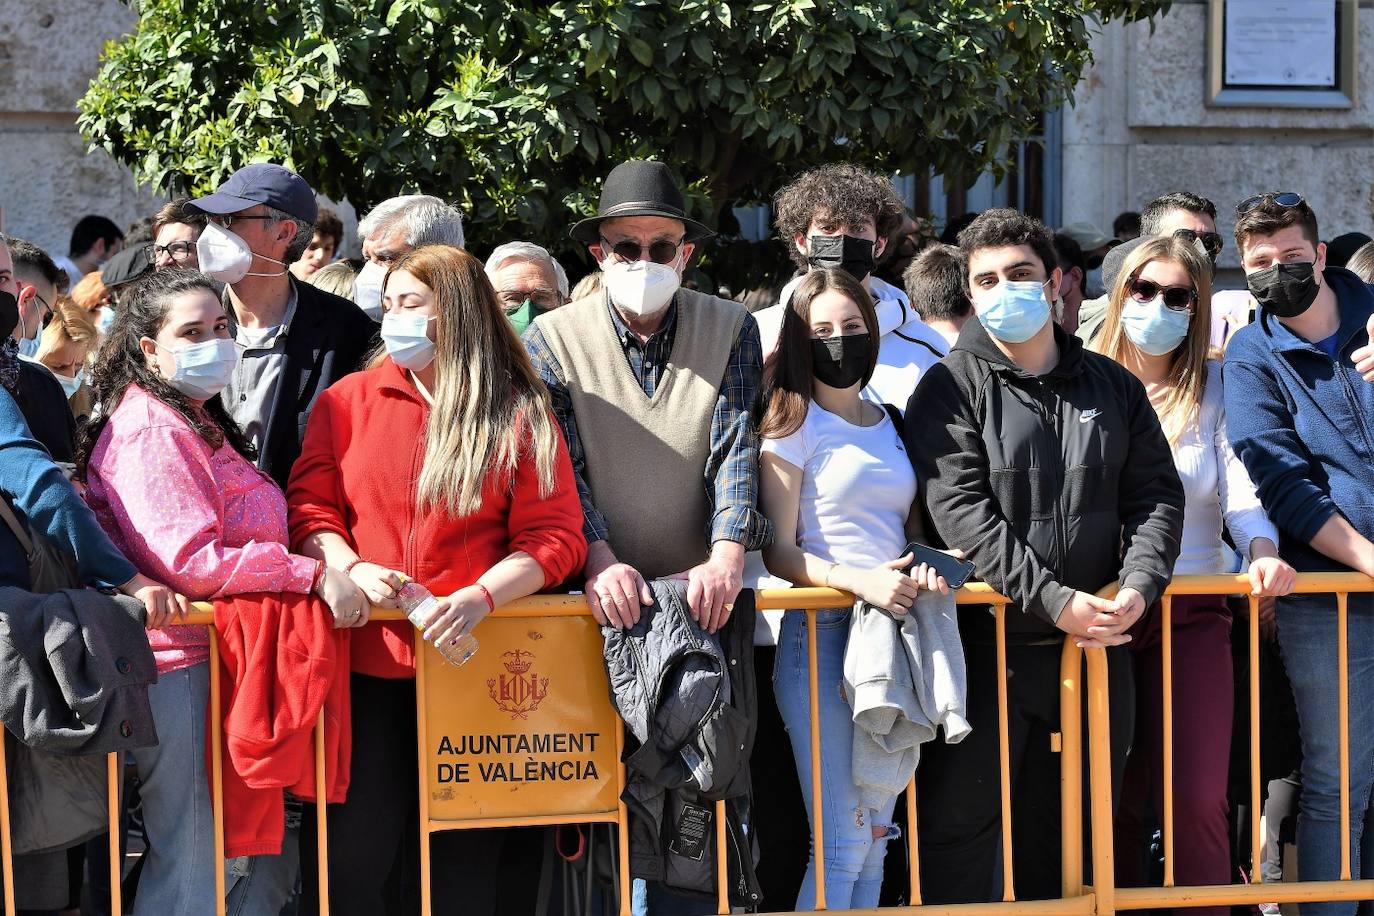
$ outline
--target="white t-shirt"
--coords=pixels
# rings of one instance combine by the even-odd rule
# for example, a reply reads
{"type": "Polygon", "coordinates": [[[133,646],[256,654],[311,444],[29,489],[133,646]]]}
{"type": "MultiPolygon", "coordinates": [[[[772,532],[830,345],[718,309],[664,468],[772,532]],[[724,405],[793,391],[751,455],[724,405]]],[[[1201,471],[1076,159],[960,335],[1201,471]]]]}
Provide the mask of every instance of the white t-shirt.
{"type": "Polygon", "coordinates": [[[917,493],[917,482],[898,433],[885,411],[880,423],[867,427],[854,426],[812,402],[800,430],[785,438],[762,440],[762,450],[803,471],[796,542],[805,551],[826,561],[869,569],[900,557],[906,544],[905,524],[917,493]]]}
{"type": "Polygon", "coordinates": [[[1220,364],[1208,362],[1206,383],[1197,421],[1185,430],[1174,450],[1175,463],[1184,488],[1185,504],[1181,551],[1174,567],[1174,575],[1197,574],[1220,574],[1237,572],[1241,565],[1234,551],[1222,541],[1223,519],[1242,557],[1248,556],[1249,542],[1257,537],[1266,537],[1278,544],[1278,532],[1264,512],[1254,486],[1244,466],[1234,453],[1228,441],[1220,364]]]}
{"type": "MultiPolygon", "coordinates": [[[[862,396],[875,403],[888,403],[903,412],[922,374],[948,353],[950,346],[943,335],[926,325],[910,306],[907,295],[901,290],[875,277],[870,284],[881,336],[877,367],[862,396]]],[[[805,275],[794,278],[783,288],[779,304],[753,313],[759,327],[764,357],[776,350],[784,314],[792,292],[805,275]]]]}
{"type": "Polygon", "coordinates": [[[54,264],[68,275],[69,281],[69,289],[74,286],[82,279],[84,275],[70,258],[65,256],[62,256],[53,258],[54,264]]]}

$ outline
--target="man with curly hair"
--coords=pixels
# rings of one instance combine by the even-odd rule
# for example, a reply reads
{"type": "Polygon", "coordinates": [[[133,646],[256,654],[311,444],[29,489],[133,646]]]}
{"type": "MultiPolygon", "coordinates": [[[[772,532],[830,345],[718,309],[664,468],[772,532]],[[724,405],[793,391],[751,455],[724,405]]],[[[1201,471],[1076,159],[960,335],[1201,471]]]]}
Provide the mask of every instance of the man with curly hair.
{"type": "Polygon", "coordinates": [[[775,348],[791,292],[808,269],[834,267],[845,269],[873,296],[882,336],[877,366],[864,395],[871,400],[904,408],[921,374],[949,351],[944,338],[923,323],[910,304],[904,291],[874,276],[875,265],[906,216],[904,205],[887,177],[851,164],[839,163],[816,168],[800,175],[777,194],[774,201],[775,224],[801,274],[784,288],[779,304],[755,313],[766,355],[775,348]]]}

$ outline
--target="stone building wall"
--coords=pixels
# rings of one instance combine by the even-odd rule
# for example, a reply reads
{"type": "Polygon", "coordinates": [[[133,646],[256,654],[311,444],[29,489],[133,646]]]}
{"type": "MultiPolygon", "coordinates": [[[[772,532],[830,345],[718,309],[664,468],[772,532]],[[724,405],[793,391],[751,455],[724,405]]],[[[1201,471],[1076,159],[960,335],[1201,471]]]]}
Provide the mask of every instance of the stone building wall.
{"type": "Polygon", "coordinates": [[[1190,190],[1212,199],[1219,206],[1219,229],[1227,239],[1221,266],[1238,267],[1230,228],[1236,202],[1261,191],[1297,191],[1307,198],[1318,215],[1323,238],[1358,230],[1374,235],[1370,193],[1374,190],[1374,5],[1365,0],[1358,11],[1359,37],[1355,106],[1345,110],[1207,107],[1206,100],[1206,3],[1201,0],[1175,0],[1170,12],[1156,22],[1153,34],[1148,23],[1109,26],[1094,44],[1096,59],[1080,83],[1075,106],[1063,110],[1063,223],[1087,220],[1107,230],[1117,212],[1139,209],[1154,196],[1174,190],[1190,190]]]}
{"type": "Polygon", "coordinates": [[[0,0],[0,197],[5,233],[28,239],[55,254],[66,254],[72,226],[81,216],[92,213],[107,216],[122,227],[153,212],[166,198],[138,189],[127,169],[102,152],[89,153],[75,126],[75,103],[97,70],[103,44],[128,32],[137,20],[131,10],[116,0],[0,0]]]}

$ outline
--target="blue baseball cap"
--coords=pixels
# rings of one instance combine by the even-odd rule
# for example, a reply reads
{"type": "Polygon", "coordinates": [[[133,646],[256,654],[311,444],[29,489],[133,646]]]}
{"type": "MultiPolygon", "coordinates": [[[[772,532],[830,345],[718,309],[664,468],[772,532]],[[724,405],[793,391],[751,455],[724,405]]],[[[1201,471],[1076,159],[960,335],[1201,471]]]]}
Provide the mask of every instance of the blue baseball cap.
{"type": "Polygon", "coordinates": [[[192,201],[192,205],[207,213],[217,215],[231,215],[261,204],[273,207],[313,225],[318,215],[318,205],[313,190],[305,180],[289,169],[272,163],[255,163],[239,169],[212,194],[192,201]]]}

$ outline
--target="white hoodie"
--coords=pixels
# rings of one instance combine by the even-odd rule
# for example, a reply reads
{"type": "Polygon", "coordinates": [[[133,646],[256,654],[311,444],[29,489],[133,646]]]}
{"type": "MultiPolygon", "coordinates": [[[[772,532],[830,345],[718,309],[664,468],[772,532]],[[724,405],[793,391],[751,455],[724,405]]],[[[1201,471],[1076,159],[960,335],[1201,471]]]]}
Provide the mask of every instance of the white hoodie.
{"type": "MultiPolygon", "coordinates": [[[[906,293],[874,276],[870,283],[881,336],[877,368],[863,394],[870,402],[891,404],[903,412],[921,375],[942,358],[950,349],[945,337],[925,324],[910,306],[906,293]]],[[[793,291],[804,275],[795,278],[784,287],[778,304],[753,313],[759,328],[765,360],[776,348],[786,308],[793,291]]]]}

